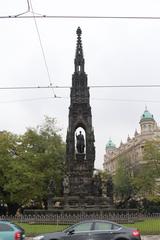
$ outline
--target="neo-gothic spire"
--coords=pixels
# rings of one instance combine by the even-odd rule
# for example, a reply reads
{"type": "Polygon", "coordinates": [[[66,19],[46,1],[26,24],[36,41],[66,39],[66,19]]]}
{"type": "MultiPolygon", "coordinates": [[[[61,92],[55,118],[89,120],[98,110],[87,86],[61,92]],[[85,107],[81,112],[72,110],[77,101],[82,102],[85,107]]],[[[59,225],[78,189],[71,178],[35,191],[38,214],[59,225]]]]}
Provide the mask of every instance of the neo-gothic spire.
{"type": "Polygon", "coordinates": [[[82,32],[80,27],[78,27],[76,32],[77,34],[77,44],[76,48],[75,61],[74,60],[75,66],[75,72],[79,74],[83,73],[84,71],[84,64],[83,51],[81,37],[82,32]]]}

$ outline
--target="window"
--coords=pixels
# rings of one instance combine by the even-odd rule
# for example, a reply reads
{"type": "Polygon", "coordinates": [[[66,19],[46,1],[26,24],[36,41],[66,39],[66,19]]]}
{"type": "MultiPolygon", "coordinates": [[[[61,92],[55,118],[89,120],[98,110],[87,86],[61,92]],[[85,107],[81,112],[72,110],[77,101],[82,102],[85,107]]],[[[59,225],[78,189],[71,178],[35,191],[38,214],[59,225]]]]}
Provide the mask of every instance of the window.
{"type": "Polygon", "coordinates": [[[121,228],[121,226],[113,224],[112,227],[112,229],[117,230],[121,228]]]}
{"type": "Polygon", "coordinates": [[[73,227],[74,228],[69,230],[74,230],[75,232],[84,231],[90,231],[91,230],[92,222],[84,222],[86,223],[82,223],[77,225],[73,227]]]}
{"type": "Polygon", "coordinates": [[[0,223],[0,232],[5,231],[13,231],[13,228],[9,225],[4,223],[0,223]]]}
{"type": "Polygon", "coordinates": [[[112,228],[112,224],[107,222],[96,222],[95,225],[95,230],[111,230],[112,228]]]}

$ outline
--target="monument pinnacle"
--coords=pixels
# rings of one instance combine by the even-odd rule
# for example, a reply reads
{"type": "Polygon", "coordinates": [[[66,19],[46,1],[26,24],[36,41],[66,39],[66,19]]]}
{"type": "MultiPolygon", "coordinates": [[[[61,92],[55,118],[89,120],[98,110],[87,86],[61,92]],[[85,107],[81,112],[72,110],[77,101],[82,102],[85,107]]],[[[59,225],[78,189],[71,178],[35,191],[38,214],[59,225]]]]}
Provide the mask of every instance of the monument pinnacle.
{"type": "Polygon", "coordinates": [[[84,63],[83,52],[82,43],[81,36],[82,32],[80,27],[78,27],[76,32],[77,34],[77,44],[76,48],[75,61],[75,72],[79,73],[79,74],[83,72],[84,72],[84,63]]]}
{"type": "Polygon", "coordinates": [[[78,27],[76,32],[79,37],[82,33],[82,31],[80,27],[78,27]]]}

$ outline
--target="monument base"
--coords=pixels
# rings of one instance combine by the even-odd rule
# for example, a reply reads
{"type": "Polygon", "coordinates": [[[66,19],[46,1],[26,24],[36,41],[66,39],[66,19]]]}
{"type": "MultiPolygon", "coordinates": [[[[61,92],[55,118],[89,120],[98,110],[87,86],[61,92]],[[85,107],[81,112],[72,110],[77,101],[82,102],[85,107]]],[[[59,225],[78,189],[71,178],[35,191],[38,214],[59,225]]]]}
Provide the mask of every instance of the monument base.
{"type": "Polygon", "coordinates": [[[54,197],[52,201],[52,205],[49,206],[49,209],[86,209],[100,209],[109,208],[113,205],[112,204],[109,198],[105,197],[97,196],[87,196],[81,195],[79,196],[70,196],[58,197],[54,197]]]}

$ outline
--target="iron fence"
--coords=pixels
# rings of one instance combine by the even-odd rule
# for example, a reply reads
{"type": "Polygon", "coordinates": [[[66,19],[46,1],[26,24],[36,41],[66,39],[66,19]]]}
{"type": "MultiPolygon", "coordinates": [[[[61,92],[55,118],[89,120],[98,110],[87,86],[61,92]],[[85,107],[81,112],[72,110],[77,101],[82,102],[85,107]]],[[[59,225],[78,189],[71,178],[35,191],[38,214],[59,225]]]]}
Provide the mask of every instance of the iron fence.
{"type": "Polygon", "coordinates": [[[33,215],[29,215],[9,216],[0,216],[0,219],[15,222],[33,224],[48,224],[65,225],[69,225],[85,220],[97,219],[103,220],[107,220],[119,223],[132,223],[137,222],[144,221],[144,219],[160,219],[160,213],[148,214],[134,213],[130,214],[114,214],[106,213],[108,214],[102,213],[95,213],[87,214],[83,213],[75,214],[63,213],[59,213],[61,214],[53,214],[39,215],[37,214],[33,215]]]}
{"type": "Polygon", "coordinates": [[[128,226],[135,227],[139,229],[142,235],[159,235],[159,240],[160,238],[160,213],[150,214],[143,214],[139,213],[129,214],[84,214],[64,214],[60,213],[62,214],[36,215],[30,215],[8,216],[0,216],[1,219],[10,221],[15,222],[22,226],[25,230],[27,236],[34,236],[38,234],[49,232],[61,231],[65,229],[67,226],[84,220],[99,219],[109,220],[115,222],[128,226]]]}

